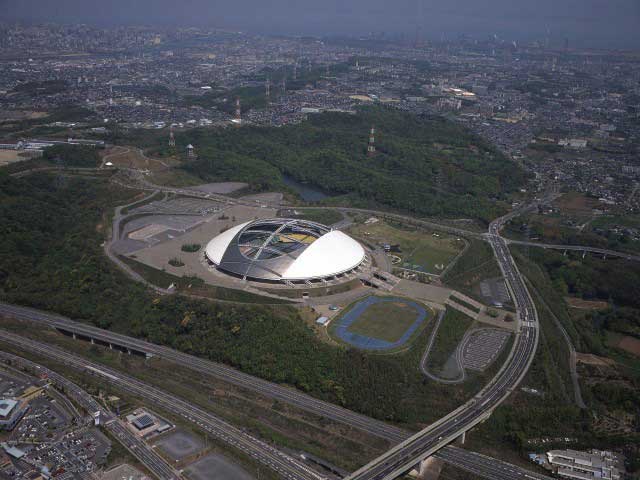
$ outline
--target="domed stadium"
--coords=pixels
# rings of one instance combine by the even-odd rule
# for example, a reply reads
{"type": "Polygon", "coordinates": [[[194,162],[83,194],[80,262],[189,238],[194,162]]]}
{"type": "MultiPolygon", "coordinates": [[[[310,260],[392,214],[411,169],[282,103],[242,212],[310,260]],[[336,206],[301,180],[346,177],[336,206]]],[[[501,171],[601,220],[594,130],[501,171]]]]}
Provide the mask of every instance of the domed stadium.
{"type": "Polygon", "coordinates": [[[207,260],[222,272],[247,280],[269,283],[304,284],[313,281],[325,281],[338,279],[356,270],[366,258],[365,250],[358,242],[342,232],[314,222],[296,219],[261,219],[238,225],[222,233],[211,240],[206,247],[205,254],[207,260]]]}

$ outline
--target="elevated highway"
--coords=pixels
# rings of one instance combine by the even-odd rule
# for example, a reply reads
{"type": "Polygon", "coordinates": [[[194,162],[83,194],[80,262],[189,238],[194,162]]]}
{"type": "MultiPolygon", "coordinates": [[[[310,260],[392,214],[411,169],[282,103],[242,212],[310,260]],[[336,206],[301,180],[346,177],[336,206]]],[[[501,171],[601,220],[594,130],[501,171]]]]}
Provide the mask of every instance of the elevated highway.
{"type": "Polygon", "coordinates": [[[0,329],[0,340],[24,351],[33,353],[55,361],[75,370],[97,376],[101,381],[126,393],[142,399],[150,404],[178,415],[196,427],[205,431],[214,438],[236,449],[276,472],[280,477],[289,480],[326,480],[326,477],[316,472],[302,462],[280,451],[271,445],[230,424],[216,416],[178,397],[123,373],[92,362],[61,349],[13,334],[0,329]]]}
{"type": "Polygon", "coordinates": [[[490,225],[489,232],[486,236],[491,245],[517,310],[519,326],[511,352],[505,364],[491,382],[486,386],[471,400],[439,421],[419,432],[347,477],[348,480],[391,480],[413,468],[416,464],[430,456],[490,416],[491,412],[504,401],[517,386],[526,374],[535,354],[539,337],[538,317],[536,309],[522,277],[510,253],[506,243],[499,233],[505,221],[522,212],[518,211],[496,220],[490,225]]]}
{"type": "Polygon", "coordinates": [[[550,244],[537,242],[523,241],[508,239],[504,240],[509,244],[516,245],[520,245],[538,248],[568,251],[574,251],[590,253],[601,255],[605,257],[621,258],[623,259],[635,261],[640,261],[640,255],[636,255],[624,252],[623,252],[595,247],[576,245],[550,244]]]}

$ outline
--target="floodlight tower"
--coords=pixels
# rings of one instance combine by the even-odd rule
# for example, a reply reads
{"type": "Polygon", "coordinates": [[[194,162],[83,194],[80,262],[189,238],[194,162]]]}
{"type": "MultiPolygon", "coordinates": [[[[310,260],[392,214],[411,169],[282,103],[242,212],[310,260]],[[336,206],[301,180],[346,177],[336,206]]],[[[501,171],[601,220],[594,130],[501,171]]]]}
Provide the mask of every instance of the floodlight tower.
{"type": "Polygon", "coordinates": [[[236,98],[235,115],[235,120],[238,125],[240,124],[242,120],[241,117],[241,110],[240,101],[239,97],[236,98]]]}
{"type": "Polygon", "coordinates": [[[370,158],[376,154],[375,139],[375,128],[376,127],[372,126],[370,132],[370,134],[367,149],[367,154],[370,158]]]}

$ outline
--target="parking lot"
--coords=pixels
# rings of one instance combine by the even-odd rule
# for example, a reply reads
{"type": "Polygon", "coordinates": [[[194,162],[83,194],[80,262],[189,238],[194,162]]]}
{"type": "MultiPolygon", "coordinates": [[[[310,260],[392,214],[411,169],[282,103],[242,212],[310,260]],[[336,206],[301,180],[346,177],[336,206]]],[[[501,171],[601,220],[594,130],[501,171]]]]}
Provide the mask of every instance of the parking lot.
{"type": "Polygon", "coordinates": [[[27,442],[39,442],[50,441],[64,432],[69,425],[72,418],[71,415],[58,405],[56,401],[45,397],[41,397],[35,399],[30,402],[30,409],[12,433],[11,439],[20,443],[27,442]]]}
{"type": "Polygon", "coordinates": [[[511,334],[507,331],[491,328],[484,328],[471,331],[465,338],[461,346],[464,368],[472,370],[482,371],[492,364],[503,349],[507,341],[511,334]]]}
{"type": "Polygon", "coordinates": [[[28,449],[24,448],[27,453],[26,458],[38,464],[45,464],[49,466],[52,476],[62,472],[81,473],[94,471],[97,466],[104,464],[111,449],[111,442],[97,428],[84,428],[75,430],[65,435],[58,441],[51,443],[32,446],[28,449]]]}
{"type": "Polygon", "coordinates": [[[193,455],[194,455],[203,450],[204,444],[200,438],[188,432],[182,430],[178,430],[164,436],[156,441],[155,445],[160,448],[165,455],[175,462],[180,462],[193,455]]]}
{"type": "Polygon", "coordinates": [[[150,214],[164,214],[187,215],[207,215],[218,212],[222,209],[222,205],[218,202],[196,198],[175,198],[167,201],[156,201],[131,210],[129,214],[139,214],[143,213],[150,214]]]}

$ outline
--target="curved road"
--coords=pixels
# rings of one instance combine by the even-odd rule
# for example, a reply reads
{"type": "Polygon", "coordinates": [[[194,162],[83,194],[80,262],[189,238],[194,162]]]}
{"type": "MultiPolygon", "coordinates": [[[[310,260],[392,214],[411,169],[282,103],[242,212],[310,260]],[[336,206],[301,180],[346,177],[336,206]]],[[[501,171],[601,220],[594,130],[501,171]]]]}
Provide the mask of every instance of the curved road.
{"type": "MultiPolygon", "coordinates": [[[[411,433],[396,427],[351,411],[328,402],[322,401],[301,392],[242,373],[230,367],[141,340],[73,321],[68,318],[29,308],[11,305],[0,302],[0,314],[18,319],[41,324],[86,338],[92,338],[104,344],[111,344],[150,355],[156,356],[206,376],[211,376],[261,395],[284,402],[316,415],[333,420],[389,441],[394,445],[403,441],[410,437],[411,433]]],[[[529,478],[530,471],[513,465],[506,469],[498,469],[491,467],[490,463],[484,461],[481,455],[463,450],[455,454],[456,447],[446,446],[434,455],[459,467],[491,480],[520,480],[529,478]],[[474,464],[473,457],[477,457],[474,464]]]]}
{"type": "MultiPolygon", "coordinates": [[[[347,480],[391,480],[411,469],[416,464],[428,457],[488,417],[494,409],[507,398],[525,376],[536,352],[539,336],[537,311],[519,271],[500,232],[505,222],[522,212],[522,208],[492,222],[486,237],[491,245],[514,302],[518,314],[519,328],[509,357],[503,367],[487,386],[471,400],[450,414],[374,460],[349,476],[347,480]]],[[[534,207],[530,204],[526,209],[534,207]]]]}
{"type": "MultiPolygon", "coordinates": [[[[399,219],[415,225],[438,229],[459,235],[483,237],[490,242],[517,308],[520,327],[507,362],[493,380],[474,398],[447,416],[415,435],[348,477],[350,479],[366,479],[389,480],[405,472],[418,462],[429,456],[484,419],[504,400],[523,378],[529,367],[536,350],[539,335],[537,317],[537,312],[508,249],[507,244],[499,234],[500,229],[506,221],[533,207],[533,204],[525,208],[511,213],[491,223],[488,234],[482,234],[426,221],[414,219],[410,217],[369,210],[344,208],[340,210],[375,214],[379,216],[399,219]]],[[[210,198],[217,197],[227,203],[246,203],[218,195],[203,194],[191,190],[156,186],[139,177],[138,178],[147,190],[158,189],[179,194],[210,198]]]]}

